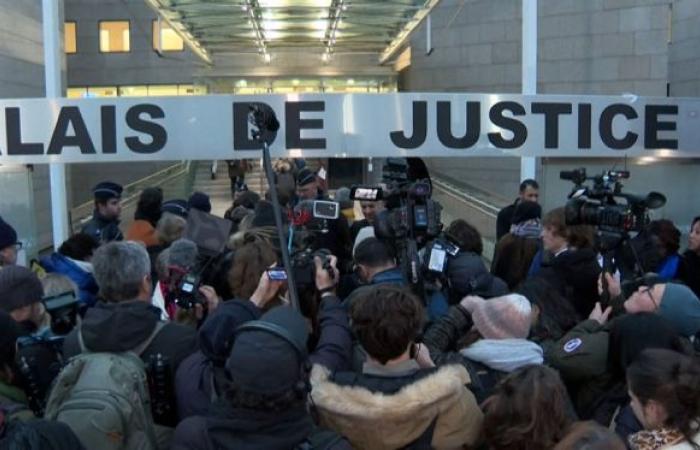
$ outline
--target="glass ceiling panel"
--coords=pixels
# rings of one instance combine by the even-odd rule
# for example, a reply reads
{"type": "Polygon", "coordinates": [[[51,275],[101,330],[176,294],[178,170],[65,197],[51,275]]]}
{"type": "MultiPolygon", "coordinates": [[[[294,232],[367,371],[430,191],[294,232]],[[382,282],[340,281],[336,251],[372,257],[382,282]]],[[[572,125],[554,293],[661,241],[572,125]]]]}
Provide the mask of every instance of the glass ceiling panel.
{"type": "Polygon", "coordinates": [[[380,63],[384,63],[396,51],[411,32],[440,0],[144,0],[153,8],[182,36],[190,47],[205,60],[211,62],[210,55],[214,53],[257,53],[269,60],[270,53],[303,50],[320,54],[326,62],[334,53],[376,53],[380,63]]]}

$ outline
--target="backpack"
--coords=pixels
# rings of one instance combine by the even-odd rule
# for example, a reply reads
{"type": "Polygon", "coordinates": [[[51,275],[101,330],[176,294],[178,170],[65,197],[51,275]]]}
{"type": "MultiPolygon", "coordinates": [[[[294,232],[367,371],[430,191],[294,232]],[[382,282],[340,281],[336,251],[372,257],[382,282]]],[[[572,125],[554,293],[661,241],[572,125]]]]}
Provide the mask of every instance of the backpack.
{"type": "Polygon", "coordinates": [[[148,382],[145,366],[139,356],[147,348],[165,324],[159,321],[150,336],[133,351],[121,353],[91,353],[84,345],[81,330],[78,330],[78,339],[82,353],[72,358],[59,374],[47,402],[45,418],[66,423],[80,439],[86,449],[115,450],[154,450],[158,448],[156,430],[152,416],[148,382]]]}

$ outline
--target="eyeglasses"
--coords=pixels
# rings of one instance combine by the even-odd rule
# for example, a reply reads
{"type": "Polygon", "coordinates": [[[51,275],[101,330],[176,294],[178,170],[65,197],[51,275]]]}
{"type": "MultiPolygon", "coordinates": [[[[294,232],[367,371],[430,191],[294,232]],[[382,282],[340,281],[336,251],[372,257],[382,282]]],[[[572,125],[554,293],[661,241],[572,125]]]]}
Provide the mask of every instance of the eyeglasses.
{"type": "Polygon", "coordinates": [[[647,294],[654,305],[655,310],[659,308],[659,306],[654,297],[652,294],[653,286],[650,286],[645,289],[642,292],[647,294]]]}

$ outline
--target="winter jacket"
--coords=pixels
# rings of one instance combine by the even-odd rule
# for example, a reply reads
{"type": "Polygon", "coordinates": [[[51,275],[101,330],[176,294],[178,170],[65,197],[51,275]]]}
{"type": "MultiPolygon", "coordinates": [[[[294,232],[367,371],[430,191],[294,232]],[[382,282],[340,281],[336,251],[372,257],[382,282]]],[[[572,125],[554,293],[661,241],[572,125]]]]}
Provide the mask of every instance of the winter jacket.
{"type": "Polygon", "coordinates": [[[497,228],[496,237],[497,241],[498,241],[509,232],[512,222],[513,215],[516,207],[520,199],[516,199],[516,201],[512,204],[507,206],[500,210],[497,216],[497,228]]]}
{"type": "Polygon", "coordinates": [[[325,445],[318,447],[304,445],[315,441],[319,433],[328,434],[315,427],[304,403],[282,412],[268,412],[238,409],[229,406],[221,399],[215,404],[207,417],[199,416],[187,418],[176,427],[170,450],[214,450],[225,449],[248,450],[290,450],[308,448],[321,448],[325,450],[349,450],[350,448],[346,440],[333,433],[330,439],[325,439],[325,445]]]}
{"type": "MultiPolygon", "coordinates": [[[[222,364],[216,365],[213,361],[216,355],[223,352],[223,343],[219,342],[226,337],[209,333],[207,327],[203,326],[199,334],[199,351],[186,358],[178,368],[175,378],[175,389],[177,400],[179,417],[183,419],[195,415],[206,415],[212,402],[220,396],[225,377],[222,364]]],[[[322,299],[318,316],[320,336],[315,349],[309,356],[311,363],[320,364],[332,370],[348,370],[350,362],[352,338],[350,332],[347,314],[339,299],[333,296],[327,296],[322,299]]],[[[247,321],[259,318],[263,312],[249,301],[233,300],[223,304],[219,308],[234,308],[240,318],[235,326],[239,326],[247,321]]],[[[220,314],[220,310],[213,314],[220,314]]]]}
{"type": "Polygon", "coordinates": [[[34,415],[28,406],[28,400],[25,394],[20,388],[0,382],[0,410],[5,417],[5,420],[28,420],[34,418],[34,415]]]}
{"type": "Polygon", "coordinates": [[[143,242],[147,247],[156,246],[160,244],[155,227],[147,220],[134,220],[127,230],[126,235],[126,240],[138,241],[143,242]]]}
{"type": "MultiPolygon", "coordinates": [[[[88,309],[81,326],[83,340],[86,348],[93,352],[122,352],[134,349],[151,335],[160,317],[160,310],[146,302],[136,301],[115,303],[98,303],[95,307],[88,309]]],[[[173,374],[177,372],[178,367],[183,360],[197,350],[196,333],[194,329],[170,321],[163,327],[141,355],[141,359],[148,365],[152,356],[161,354],[168,363],[173,374]]],[[[80,346],[78,340],[78,330],[74,329],[66,338],[63,347],[64,355],[67,359],[80,353],[80,346]]]]}
{"type": "Polygon", "coordinates": [[[426,331],[423,337],[423,343],[428,347],[432,359],[438,366],[448,364],[459,363],[467,369],[470,379],[469,388],[479,403],[489,397],[497,383],[506,375],[520,367],[531,364],[541,364],[543,360],[543,350],[538,344],[522,339],[511,339],[499,340],[483,339],[463,349],[458,354],[455,344],[472,327],[473,323],[469,312],[458,304],[449,308],[447,314],[432,324],[426,331]]]}
{"type": "Polygon", "coordinates": [[[41,265],[47,272],[60,274],[68,277],[78,286],[79,292],[79,300],[81,304],[91,307],[97,302],[96,297],[99,289],[92,273],[79,265],[88,263],[77,262],[59,253],[55,252],[48,257],[42,258],[41,265]]]}
{"type": "Polygon", "coordinates": [[[408,284],[399,267],[395,267],[378,273],[374,276],[368,284],[361,285],[352,291],[349,296],[345,299],[346,305],[350,306],[356,297],[378,285],[389,284],[401,286],[405,286],[408,284]]]}
{"type": "Polygon", "coordinates": [[[466,387],[470,380],[466,369],[459,365],[448,365],[439,368],[427,369],[418,369],[412,373],[393,376],[372,375],[368,373],[342,372],[331,375],[325,367],[315,366],[311,377],[312,390],[311,395],[322,426],[329,428],[346,437],[355,449],[397,449],[425,439],[425,433],[431,434],[430,449],[456,449],[474,445],[478,441],[483,419],[483,415],[473,395],[466,387]]]}
{"type": "Polygon", "coordinates": [[[515,289],[520,283],[526,279],[533,259],[539,250],[540,244],[538,239],[515,236],[508,233],[498,241],[495,249],[494,256],[491,267],[492,274],[500,278],[506,282],[511,290],[515,289]]]}
{"type": "Polygon", "coordinates": [[[95,210],[93,214],[93,218],[84,225],[81,232],[89,235],[94,238],[97,243],[107,243],[113,241],[119,241],[123,240],[123,235],[119,227],[120,222],[118,219],[110,220],[103,217],[95,210]]]}
{"type": "Polygon", "coordinates": [[[568,250],[551,259],[548,263],[544,263],[537,276],[542,278],[546,281],[563,296],[570,301],[576,311],[581,318],[588,317],[599,298],[597,290],[597,284],[601,269],[598,263],[596,253],[591,249],[581,249],[577,250],[568,250]]]}
{"type": "Polygon", "coordinates": [[[6,420],[5,423],[0,423],[0,448],[4,450],[83,450],[84,448],[82,444],[71,429],[67,425],[57,421],[41,420],[36,419],[31,421],[6,420]]]}
{"type": "Polygon", "coordinates": [[[367,219],[361,219],[363,220],[358,220],[353,222],[350,228],[351,238],[351,242],[354,244],[355,241],[359,232],[362,228],[372,226],[367,219]]]}
{"type": "Polygon", "coordinates": [[[660,278],[666,281],[671,281],[677,279],[678,274],[681,261],[680,255],[676,254],[672,254],[667,257],[661,262],[657,268],[656,272],[660,278]]]}
{"type": "Polygon", "coordinates": [[[683,254],[678,272],[678,279],[685,284],[700,298],[700,255],[696,252],[689,250],[683,254]]]}

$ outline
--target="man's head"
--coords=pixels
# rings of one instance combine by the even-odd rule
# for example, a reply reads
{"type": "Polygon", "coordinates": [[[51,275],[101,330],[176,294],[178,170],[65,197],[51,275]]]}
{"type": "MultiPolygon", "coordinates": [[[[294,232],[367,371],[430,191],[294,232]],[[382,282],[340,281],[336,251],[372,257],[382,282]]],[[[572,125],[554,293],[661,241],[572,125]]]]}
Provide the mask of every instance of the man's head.
{"type": "Polygon", "coordinates": [[[364,283],[369,283],[375,275],[386,270],[396,267],[396,262],[393,254],[389,246],[382,241],[374,237],[370,237],[358,244],[354,252],[354,260],[359,276],[364,283]]]}
{"type": "Polygon", "coordinates": [[[116,183],[106,181],[98,184],[94,187],[93,192],[96,210],[101,217],[110,220],[114,220],[118,219],[121,213],[121,195],[123,191],[122,186],[116,183]]]}
{"type": "Polygon", "coordinates": [[[207,194],[198,191],[193,193],[190,197],[188,201],[188,209],[196,209],[206,213],[210,213],[212,209],[210,198],[207,194]]]}
{"type": "Polygon", "coordinates": [[[0,217],[0,267],[12,265],[16,264],[18,251],[20,247],[17,234],[14,228],[0,217]]]}
{"type": "Polygon", "coordinates": [[[226,362],[226,366],[231,382],[231,390],[227,395],[229,401],[235,407],[257,410],[267,410],[274,409],[281,411],[294,404],[302,403],[306,400],[305,367],[308,356],[307,351],[308,329],[305,319],[298,311],[288,307],[276,307],[266,313],[258,320],[239,325],[236,331],[231,352],[226,362]]]}
{"type": "Polygon", "coordinates": [[[680,335],[688,337],[693,336],[700,331],[700,302],[695,294],[685,285],[674,283],[658,283],[651,286],[642,285],[625,301],[624,308],[628,313],[651,312],[656,312],[669,321],[680,335]]]}
{"type": "Polygon", "coordinates": [[[352,328],[364,350],[368,353],[369,357],[383,365],[407,354],[420,332],[424,323],[425,315],[421,302],[408,289],[392,285],[380,285],[363,292],[353,301],[350,312],[352,328]]]}
{"type": "Polygon", "coordinates": [[[0,270],[0,308],[11,315],[16,322],[23,322],[32,325],[32,328],[40,328],[45,322],[46,316],[46,312],[42,302],[44,294],[42,285],[36,274],[29,269],[21,266],[10,266],[0,270]]]}
{"type": "Polygon", "coordinates": [[[316,174],[308,168],[303,168],[298,172],[296,182],[296,195],[301,200],[311,200],[316,199],[318,192],[318,182],[316,174]]]}
{"type": "Polygon", "coordinates": [[[362,201],[360,202],[362,213],[365,219],[371,224],[373,224],[376,218],[378,213],[384,210],[384,202],[380,200],[375,201],[362,201]]]}
{"type": "Polygon", "coordinates": [[[539,196],[539,186],[537,182],[533,179],[526,179],[520,184],[519,191],[519,200],[524,201],[538,202],[539,196]]]}
{"type": "Polygon", "coordinates": [[[483,245],[482,238],[478,230],[472,225],[462,219],[452,221],[445,231],[445,233],[452,242],[459,246],[460,250],[464,252],[471,252],[480,255],[483,253],[483,245]]]}
{"type": "Polygon", "coordinates": [[[150,259],[146,250],[142,245],[129,241],[124,242],[112,242],[101,247],[94,253],[93,260],[94,276],[99,287],[101,296],[108,302],[118,302],[135,300],[150,301],[152,292],[150,259]]]}
{"type": "Polygon", "coordinates": [[[555,253],[568,246],[578,249],[591,248],[594,242],[594,228],[587,225],[567,225],[564,207],[560,207],[549,211],[544,217],[542,221],[542,231],[541,235],[544,249],[550,252],[555,253]]]}

